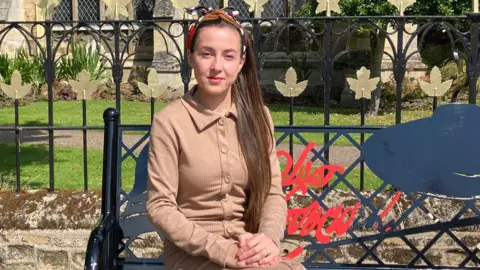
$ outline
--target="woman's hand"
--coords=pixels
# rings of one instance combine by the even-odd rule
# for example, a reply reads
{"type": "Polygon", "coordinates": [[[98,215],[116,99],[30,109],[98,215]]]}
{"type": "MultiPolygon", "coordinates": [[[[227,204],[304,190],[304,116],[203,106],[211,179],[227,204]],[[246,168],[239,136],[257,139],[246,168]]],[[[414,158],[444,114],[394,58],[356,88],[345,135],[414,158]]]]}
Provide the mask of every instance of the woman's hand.
{"type": "Polygon", "coordinates": [[[240,261],[237,255],[237,254],[239,250],[239,245],[234,243],[230,250],[226,260],[226,266],[230,267],[231,268],[247,268],[247,267],[251,268],[255,267],[259,267],[261,266],[257,263],[255,263],[251,265],[246,265],[245,261],[240,261]]]}
{"type": "Polygon", "coordinates": [[[262,266],[275,264],[281,261],[280,253],[279,249],[272,239],[268,237],[261,233],[254,234],[246,233],[239,236],[239,248],[237,254],[240,263],[244,263],[250,267],[257,265],[262,266]]]}

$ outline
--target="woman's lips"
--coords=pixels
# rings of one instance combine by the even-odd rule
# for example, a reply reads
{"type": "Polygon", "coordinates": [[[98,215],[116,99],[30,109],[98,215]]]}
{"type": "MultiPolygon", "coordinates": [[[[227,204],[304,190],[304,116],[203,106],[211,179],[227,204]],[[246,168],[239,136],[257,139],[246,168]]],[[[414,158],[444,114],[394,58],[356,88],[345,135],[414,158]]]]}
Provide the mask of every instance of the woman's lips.
{"type": "Polygon", "coordinates": [[[208,77],[209,82],[214,83],[219,83],[223,81],[223,78],[217,77],[208,77]]]}

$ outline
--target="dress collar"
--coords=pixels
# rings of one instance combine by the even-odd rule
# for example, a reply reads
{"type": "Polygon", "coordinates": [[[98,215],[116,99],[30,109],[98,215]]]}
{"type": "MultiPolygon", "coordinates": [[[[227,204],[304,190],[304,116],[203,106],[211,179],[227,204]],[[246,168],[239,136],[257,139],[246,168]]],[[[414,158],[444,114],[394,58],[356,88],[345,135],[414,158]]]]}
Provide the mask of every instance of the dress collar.
{"type": "Polygon", "coordinates": [[[223,114],[211,110],[207,108],[193,99],[193,95],[197,88],[195,85],[194,87],[187,92],[182,98],[181,101],[184,106],[187,110],[194,122],[198,129],[201,131],[208,126],[223,116],[223,117],[227,117],[232,116],[236,118],[237,116],[237,112],[236,107],[234,102],[232,102],[232,106],[223,114]]]}

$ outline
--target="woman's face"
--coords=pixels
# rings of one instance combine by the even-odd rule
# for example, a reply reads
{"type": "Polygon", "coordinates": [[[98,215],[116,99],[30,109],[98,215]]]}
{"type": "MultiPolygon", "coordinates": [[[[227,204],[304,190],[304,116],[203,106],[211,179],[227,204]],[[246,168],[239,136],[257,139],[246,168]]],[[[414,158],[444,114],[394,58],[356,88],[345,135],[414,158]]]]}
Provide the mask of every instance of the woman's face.
{"type": "Polygon", "coordinates": [[[237,77],[243,66],[245,58],[241,53],[241,44],[240,35],[237,30],[230,27],[207,26],[200,29],[197,35],[193,51],[188,57],[190,66],[193,68],[196,80],[200,89],[209,95],[220,95],[224,94],[230,90],[237,77]]]}

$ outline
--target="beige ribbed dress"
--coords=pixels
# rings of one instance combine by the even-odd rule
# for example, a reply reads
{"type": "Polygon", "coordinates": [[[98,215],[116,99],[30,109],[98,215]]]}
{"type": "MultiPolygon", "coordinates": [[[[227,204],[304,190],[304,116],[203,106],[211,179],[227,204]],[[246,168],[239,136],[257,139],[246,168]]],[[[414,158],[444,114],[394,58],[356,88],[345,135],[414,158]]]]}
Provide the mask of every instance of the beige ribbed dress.
{"type": "MultiPolygon", "coordinates": [[[[245,232],[245,224],[242,218],[245,210],[247,183],[246,166],[242,158],[235,127],[237,112],[234,104],[225,115],[210,110],[195,102],[192,97],[193,88],[180,99],[173,102],[155,115],[151,130],[148,170],[149,175],[148,187],[147,213],[150,220],[166,237],[164,252],[164,260],[167,269],[226,269],[225,264],[227,256],[232,256],[231,245],[237,242],[236,236],[245,232]]],[[[281,174],[275,148],[269,153],[272,170],[272,186],[267,200],[263,207],[259,231],[268,236],[278,245],[283,238],[286,223],[287,205],[281,187],[281,174]]],[[[300,263],[292,261],[284,261],[268,269],[303,269],[300,263]]],[[[265,106],[270,120],[270,113],[265,106]]]]}

